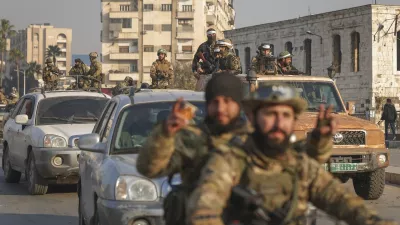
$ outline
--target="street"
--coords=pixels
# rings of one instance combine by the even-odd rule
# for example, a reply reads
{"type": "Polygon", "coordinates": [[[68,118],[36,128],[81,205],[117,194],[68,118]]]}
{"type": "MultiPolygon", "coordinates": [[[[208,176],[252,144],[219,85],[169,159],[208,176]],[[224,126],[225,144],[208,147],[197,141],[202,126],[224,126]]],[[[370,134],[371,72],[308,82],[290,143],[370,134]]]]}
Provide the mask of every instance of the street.
{"type": "MultiPolygon", "coordinates": [[[[78,215],[76,186],[62,187],[50,187],[49,193],[43,196],[32,196],[27,194],[27,190],[26,181],[22,178],[21,184],[9,184],[5,183],[2,169],[0,172],[0,225],[55,225],[53,224],[62,225],[78,224],[78,215]]],[[[400,209],[400,186],[386,185],[384,194],[381,198],[375,201],[367,201],[368,205],[378,210],[381,216],[385,218],[390,218],[400,222],[400,214],[398,213],[400,209]]],[[[317,225],[326,225],[335,224],[334,221],[322,213],[320,213],[317,225]]],[[[396,165],[400,166],[400,150],[391,150],[392,158],[393,156],[391,165],[396,165]]],[[[351,191],[354,192],[350,181],[344,185],[351,191]]]]}

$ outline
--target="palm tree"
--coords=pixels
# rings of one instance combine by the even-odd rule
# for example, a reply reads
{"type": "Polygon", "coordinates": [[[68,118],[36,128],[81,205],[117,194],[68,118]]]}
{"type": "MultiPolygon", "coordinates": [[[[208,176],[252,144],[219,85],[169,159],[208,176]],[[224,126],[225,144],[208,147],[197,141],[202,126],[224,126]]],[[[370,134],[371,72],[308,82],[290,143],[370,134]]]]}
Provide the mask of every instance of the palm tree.
{"type": "Polygon", "coordinates": [[[21,93],[19,92],[20,88],[20,81],[19,83],[20,76],[19,78],[20,65],[24,58],[24,54],[18,49],[14,49],[16,48],[12,49],[11,50],[9,54],[9,61],[15,64],[17,72],[17,83],[18,93],[21,93]]]}
{"type": "Polygon", "coordinates": [[[56,64],[56,57],[61,55],[62,53],[60,48],[56,45],[50,45],[46,50],[46,57],[51,57],[53,58],[53,62],[55,66],[56,64]]]}
{"type": "Polygon", "coordinates": [[[10,21],[5,19],[1,19],[0,24],[0,52],[2,63],[0,63],[0,86],[2,85],[3,77],[2,78],[4,68],[3,65],[3,62],[5,65],[5,56],[7,43],[7,39],[15,35],[16,33],[15,29],[14,31],[14,26],[10,24],[10,21]]]}
{"type": "Polygon", "coordinates": [[[35,78],[36,79],[37,79],[37,75],[41,74],[41,65],[37,64],[37,62],[35,61],[33,61],[27,64],[26,76],[27,74],[27,76],[31,76],[35,78]]]}

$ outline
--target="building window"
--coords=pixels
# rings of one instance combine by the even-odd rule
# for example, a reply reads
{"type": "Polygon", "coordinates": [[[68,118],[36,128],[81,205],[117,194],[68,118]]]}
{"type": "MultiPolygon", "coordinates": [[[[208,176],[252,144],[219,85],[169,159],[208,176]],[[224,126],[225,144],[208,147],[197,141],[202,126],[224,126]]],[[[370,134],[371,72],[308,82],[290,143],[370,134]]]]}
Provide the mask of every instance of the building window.
{"type": "Polygon", "coordinates": [[[240,57],[239,56],[239,50],[237,49],[235,49],[235,52],[236,56],[240,57]]]}
{"type": "Polygon", "coordinates": [[[292,47],[292,42],[286,42],[285,45],[285,51],[287,51],[292,54],[293,46],[292,47]]]}
{"type": "Polygon", "coordinates": [[[250,69],[251,55],[250,57],[251,51],[250,47],[246,47],[245,50],[245,71],[247,71],[250,69]]]}
{"type": "Polygon", "coordinates": [[[144,45],[144,52],[154,52],[154,46],[152,45],[144,45]]]}
{"type": "Polygon", "coordinates": [[[120,5],[120,11],[130,11],[130,5],[120,5]]]}
{"type": "Polygon", "coordinates": [[[272,44],[270,44],[271,52],[272,55],[276,55],[274,53],[274,45],[272,44]]]}
{"type": "Polygon", "coordinates": [[[187,12],[192,12],[193,10],[192,9],[192,5],[182,5],[182,11],[187,12]]]}
{"type": "Polygon", "coordinates": [[[161,11],[172,11],[172,4],[162,4],[161,9],[161,11]]]}
{"type": "Polygon", "coordinates": [[[400,71],[400,31],[398,32],[397,33],[397,71],[400,71]]]}
{"type": "Polygon", "coordinates": [[[154,25],[152,24],[145,24],[144,26],[144,30],[147,31],[153,31],[154,29],[154,25]]]}
{"type": "Polygon", "coordinates": [[[144,11],[153,11],[153,4],[144,4],[143,12],[144,11]]]}
{"type": "Polygon", "coordinates": [[[130,72],[138,72],[138,65],[137,60],[134,60],[132,64],[131,62],[130,68],[130,72]]]}
{"type": "Polygon", "coordinates": [[[186,46],[182,46],[182,52],[192,52],[192,46],[190,45],[186,46]]]}
{"type": "Polygon", "coordinates": [[[132,28],[132,19],[128,18],[124,18],[122,22],[122,28],[132,28]]]}
{"type": "Polygon", "coordinates": [[[171,45],[162,45],[161,47],[167,51],[167,52],[171,52],[171,45]]]}
{"type": "Polygon", "coordinates": [[[307,39],[304,41],[305,57],[305,73],[309,75],[311,75],[312,65],[312,59],[311,61],[312,54],[311,56],[312,50],[312,41],[311,39],[307,39]]]}
{"type": "Polygon", "coordinates": [[[162,24],[162,31],[171,31],[172,29],[172,25],[170,24],[162,24]]]}
{"type": "Polygon", "coordinates": [[[336,68],[336,72],[339,73],[341,72],[342,54],[341,49],[341,39],[340,35],[334,35],[333,38],[333,64],[336,68]]]}
{"type": "Polygon", "coordinates": [[[191,21],[187,19],[178,19],[178,24],[181,25],[190,25],[191,23],[191,21]]]}
{"type": "Polygon", "coordinates": [[[110,23],[121,23],[121,19],[117,19],[114,18],[110,19],[110,23]]]}
{"type": "Polygon", "coordinates": [[[351,35],[351,42],[352,60],[352,71],[354,72],[358,72],[360,68],[359,69],[360,62],[359,64],[360,52],[359,54],[360,34],[357,32],[353,32],[351,35]]]}
{"type": "Polygon", "coordinates": [[[129,46],[119,46],[119,53],[129,53],[129,46]]]}

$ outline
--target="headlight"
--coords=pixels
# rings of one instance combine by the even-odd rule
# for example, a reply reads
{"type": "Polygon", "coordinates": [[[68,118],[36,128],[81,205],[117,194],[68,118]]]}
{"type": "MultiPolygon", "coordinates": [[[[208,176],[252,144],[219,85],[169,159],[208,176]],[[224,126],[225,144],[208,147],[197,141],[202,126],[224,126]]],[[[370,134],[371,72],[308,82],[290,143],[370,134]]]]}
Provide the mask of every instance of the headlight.
{"type": "Polygon", "coordinates": [[[116,200],[120,200],[143,201],[155,201],[157,198],[157,193],[156,186],[151,182],[138,177],[128,176],[120,176],[116,183],[115,192],[115,196],[116,200]]]}
{"type": "Polygon", "coordinates": [[[44,140],[44,147],[52,147],[56,148],[61,147],[67,147],[67,143],[65,139],[62,137],[56,135],[48,134],[50,135],[45,135],[44,140]]]}

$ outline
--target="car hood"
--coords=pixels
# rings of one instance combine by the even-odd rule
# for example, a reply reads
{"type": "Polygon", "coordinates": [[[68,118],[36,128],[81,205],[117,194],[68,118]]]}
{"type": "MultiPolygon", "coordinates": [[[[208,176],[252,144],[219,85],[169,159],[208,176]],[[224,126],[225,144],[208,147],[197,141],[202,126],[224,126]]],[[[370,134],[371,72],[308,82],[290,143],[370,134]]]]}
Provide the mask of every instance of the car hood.
{"type": "Polygon", "coordinates": [[[91,133],[93,129],[95,124],[91,123],[92,124],[65,124],[49,125],[37,126],[37,128],[41,130],[44,134],[53,134],[57,135],[62,136],[67,139],[68,139],[72,136],[74,136],[86,134],[91,133]]]}

